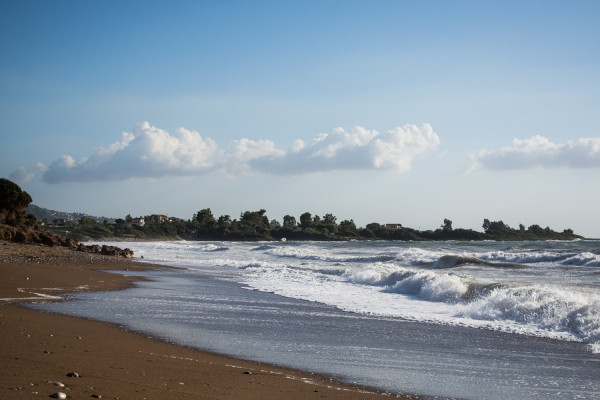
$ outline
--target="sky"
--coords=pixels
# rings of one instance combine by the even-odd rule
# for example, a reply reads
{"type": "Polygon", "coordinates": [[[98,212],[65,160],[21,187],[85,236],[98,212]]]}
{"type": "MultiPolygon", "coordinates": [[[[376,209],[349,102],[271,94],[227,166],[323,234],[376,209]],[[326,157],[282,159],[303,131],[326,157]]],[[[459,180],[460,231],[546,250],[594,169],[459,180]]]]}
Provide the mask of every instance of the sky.
{"type": "Polygon", "coordinates": [[[336,1],[13,1],[1,0],[0,13],[0,176],[15,181],[33,197],[33,203],[44,208],[110,217],[162,214],[189,219],[200,209],[211,208],[215,216],[230,215],[236,219],[243,211],[265,209],[269,218],[281,221],[284,215],[333,213],[339,220],[353,219],[360,227],[372,222],[401,224],[418,229],[437,229],[447,217],[455,227],[482,230],[483,219],[501,220],[512,227],[536,224],[559,231],[569,228],[586,237],[600,237],[600,1],[336,1]]]}

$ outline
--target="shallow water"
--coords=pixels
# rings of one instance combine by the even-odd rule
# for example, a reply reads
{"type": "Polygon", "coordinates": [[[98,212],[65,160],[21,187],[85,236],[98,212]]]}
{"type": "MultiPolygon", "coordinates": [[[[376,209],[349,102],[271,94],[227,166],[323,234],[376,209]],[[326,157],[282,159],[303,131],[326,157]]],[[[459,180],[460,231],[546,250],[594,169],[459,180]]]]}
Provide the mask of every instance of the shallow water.
{"type": "Polygon", "coordinates": [[[337,378],[398,393],[415,393],[429,396],[478,399],[600,398],[600,355],[592,353],[593,335],[582,335],[573,329],[578,317],[556,324],[548,324],[560,313],[573,314],[591,308],[592,318],[579,317],[592,331],[597,309],[593,309],[597,286],[598,243],[575,247],[570,243],[464,243],[412,244],[389,242],[363,243],[217,243],[161,242],[132,244],[133,249],[146,260],[187,267],[183,270],[157,270],[143,273],[153,280],[121,292],[75,294],[76,301],[39,305],[35,307],[117,323],[177,343],[235,356],[331,375],[337,378]],[[552,291],[560,281],[577,291],[552,291]],[[548,309],[526,318],[523,303],[531,310],[548,309]],[[488,314],[467,313],[468,309],[487,310],[488,314]],[[506,307],[499,314],[499,303],[506,307]],[[422,295],[418,288],[428,288],[422,295]]]}

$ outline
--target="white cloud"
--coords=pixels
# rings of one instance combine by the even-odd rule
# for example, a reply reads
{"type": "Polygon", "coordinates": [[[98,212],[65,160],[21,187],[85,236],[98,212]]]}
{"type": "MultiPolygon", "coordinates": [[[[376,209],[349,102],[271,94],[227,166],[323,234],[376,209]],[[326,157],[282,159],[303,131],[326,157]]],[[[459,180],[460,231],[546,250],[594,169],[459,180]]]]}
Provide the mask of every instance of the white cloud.
{"type": "Polygon", "coordinates": [[[476,166],[479,165],[485,168],[498,170],[509,169],[550,168],[600,168],[600,138],[582,138],[562,144],[556,144],[551,142],[546,138],[538,135],[524,140],[514,139],[512,145],[498,150],[481,150],[472,156],[476,166]]]}
{"type": "Polygon", "coordinates": [[[251,165],[260,171],[276,174],[296,174],[342,170],[386,170],[398,172],[406,172],[410,170],[410,165],[413,158],[436,148],[440,144],[440,139],[429,124],[424,124],[420,127],[413,125],[407,125],[382,133],[375,130],[368,130],[362,127],[355,127],[350,133],[342,128],[336,128],[329,134],[318,134],[308,146],[301,141],[295,141],[290,151],[281,156],[267,160],[263,159],[254,160],[251,165]]]}
{"type": "Polygon", "coordinates": [[[252,160],[270,160],[274,158],[283,156],[285,152],[276,148],[274,142],[267,140],[263,140],[255,141],[245,138],[232,141],[223,155],[223,161],[222,165],[224,170],[231,174],[236,175],[248,173],[252,170],[249,164],[252,160]]]}
{"type": "Polygon", "coordinates": [[[27,182],[31,180],[36,176],[43,172],[47,169],[45,165],[39,162],[32,167],[28,168],[24,166],[21,166],[15,171],[9,175],[9,178],[20,183],[23,182],[27,182]]]}
{"type": "Polygon", "coordinates": [[[300,139],[295,140],[288,151],[281,150],[270,140],[252,140],[244,138],[230,142],[224,150],[219,150],[214,140],[201,137],[198,132],[180,128],[172,134],[144,122],[135,126],[132,133],[123,132],[120,140],[106,147],[99,147],[90,156],[77,160],[66,154],[50,164],[48,168],[40,164],[30,172],[24,166],[14,173],[29,179],[36,173],[44,172],[43,179],[48,182],[121,180],[135,178],[157,178],[165,176],[186,176],[219,173],[238,175],[259,172],[277,175],[294,175],[335,170],[389,170],[399,172],[408,172],[413,158],[437,147],[441,141],[428,123],[421,126],[407,125],[382,133],[356,126],[350,132],[338,127],[328,134],[317,134],[309,144],[300,139]]]}
{"type": "Polygon", "coordinates": [[[76,162],[71,156],[63,156],[59,159],[52,162],[44,175],[44,180],[53,183],[68,181],[92,181],[119,180],[132,178],[159,177],[173,175],[197,175],[209,172],[213,168],[217,147],[216,143],[210,138],[206,139],[202,138],[199,133],[180,128],[172,135],[145,122],[135,126],[133,133],[123,133],[120,141],[114,143],[109,146],[96,149],[92,155],[76,162]]]}

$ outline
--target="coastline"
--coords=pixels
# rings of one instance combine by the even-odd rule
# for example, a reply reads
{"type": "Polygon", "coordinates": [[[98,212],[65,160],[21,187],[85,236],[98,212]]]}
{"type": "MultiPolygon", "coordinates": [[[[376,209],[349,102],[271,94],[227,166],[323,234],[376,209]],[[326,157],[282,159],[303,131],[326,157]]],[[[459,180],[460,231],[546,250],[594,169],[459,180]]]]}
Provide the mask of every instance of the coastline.
{"type": "Polygon", "coordinates": [[[61,300],[60,295],[68,292],[118,290],[126,288],[142,278],[127,275],[127,271],[145,270],[154,266],[120,258],[77,252],[62,248],[0,242],[0,331],[3,339],[0,343],[0,358],[3,372],[0,376],[0,392],[5,398],[28,399],[34,396],[46,397],[61,390],[71,398],[143,399],[156,399],[168,396],[179,399],[279,399],[283,398],[308,399],[375,399],[390,395],[369,389],[331,381],[327,377],[251,361],[242,360],[167,343],[106,323],[33,310],[19,305],[24,302],[61,300]],[[68,372],[78,372],[79,378],[67,377],[68,372]],[[62,382],[67,388],[56,387],[52,382],[62,382]],[[123,273],[106,273],[105,270],[121,271],[123,273]]]}

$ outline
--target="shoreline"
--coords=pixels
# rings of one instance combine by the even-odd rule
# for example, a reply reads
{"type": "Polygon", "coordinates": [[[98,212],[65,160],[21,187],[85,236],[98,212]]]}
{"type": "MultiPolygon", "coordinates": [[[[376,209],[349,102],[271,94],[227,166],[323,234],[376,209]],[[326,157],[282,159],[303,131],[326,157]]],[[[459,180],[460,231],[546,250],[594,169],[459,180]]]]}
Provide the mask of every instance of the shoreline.
{"type": "MultiPolygon", "coordinates": [[[[144,278],[128,275],[126,271],[138,271],[161,267],[118,258],[78,252],[61,248],[0,242],[0,329],[3,339],[0,349],[3,371],[0,375],[0,393],[9,398],[28,399],[34,396],[46,397],[59,391],[76,398],[141,399],[158,399],[169,395],[178,399],[279,399],[283,398],[308,399],[376,399],[395,396],[369,388],[334,381],[329,377],[258,362],[244,360],[168,343],[107,323],[29,309],[19,304],[34,301],[51,301],[64,300],[63,294],[67,292],[121,290],[144,278]],[[67,377],[68,372],[77,372],[81,378],[67,377]],[[51,382],[62,382],[66,388],[56,386],[51,382]],[[106,269],[123,273],[105,273],[106,269]]],[[[419,398],[415,396],[396,396],[400,398],[419,398]]]]}

